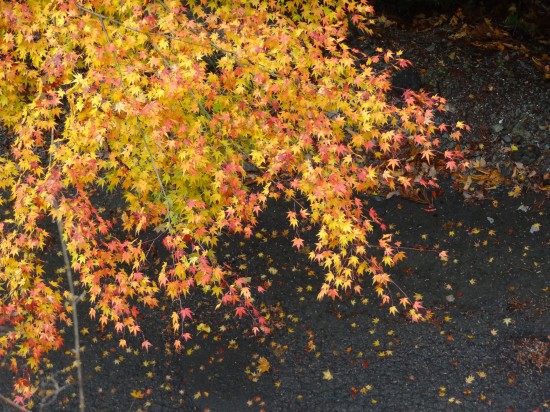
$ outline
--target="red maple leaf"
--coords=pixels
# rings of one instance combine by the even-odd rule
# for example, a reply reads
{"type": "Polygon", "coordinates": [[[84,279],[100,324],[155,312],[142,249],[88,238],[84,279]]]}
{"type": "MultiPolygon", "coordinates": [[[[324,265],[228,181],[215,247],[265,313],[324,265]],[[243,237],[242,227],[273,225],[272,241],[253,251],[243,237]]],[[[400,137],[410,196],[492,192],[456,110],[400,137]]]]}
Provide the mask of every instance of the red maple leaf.
{"type": "Polygon", "coordinates": [[[242,316],[246,314],[246,308],[242,307],[237,307],[235,311],[235,316],[239,316],[237,317],[242,318],[242,316]]]}
{"type": "Polygon", "coordinates": [[[183,321],[187,318],[192,319],[193,313],[190,308],[185,308],[180,310],[180,314],[182,318],[182,322],[183,321]]]}

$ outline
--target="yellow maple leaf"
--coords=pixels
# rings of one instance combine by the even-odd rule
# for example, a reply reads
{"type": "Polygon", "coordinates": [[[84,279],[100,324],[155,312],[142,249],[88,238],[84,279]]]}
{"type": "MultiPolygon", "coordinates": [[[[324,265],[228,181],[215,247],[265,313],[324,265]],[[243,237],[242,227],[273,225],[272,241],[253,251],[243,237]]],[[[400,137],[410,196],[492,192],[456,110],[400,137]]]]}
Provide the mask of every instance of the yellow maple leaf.
{"type": "Polygon", "coordinates": [[[139,390],[139,391],[134,390],[131,392],[131,396],[137,399],[142,399],[144,398],[144,394],[143,391],[139,390]]]}
{"type": "Polygon", "coordinates": [[[210,333],[211,331],[211,329],[209,325],[203,323],[199,323],[201,324],[197,325],[197,331],[201,332],[210,333]]]}
{"type": "Polygon", "coordinates": [[[328,380],[329,380],[329,381],[333,379],[333,376],[329,369],[327,369],[327,370],[323,372],[323,379],[328,380]]]}
{"type": "Polygon", "coordinates": [[[269,371],[270,369],[270,364],[268,360],[263,357],[261,357],[260,359],[259,357],[257,369],[260,373],[265,373],[269,371]]]}

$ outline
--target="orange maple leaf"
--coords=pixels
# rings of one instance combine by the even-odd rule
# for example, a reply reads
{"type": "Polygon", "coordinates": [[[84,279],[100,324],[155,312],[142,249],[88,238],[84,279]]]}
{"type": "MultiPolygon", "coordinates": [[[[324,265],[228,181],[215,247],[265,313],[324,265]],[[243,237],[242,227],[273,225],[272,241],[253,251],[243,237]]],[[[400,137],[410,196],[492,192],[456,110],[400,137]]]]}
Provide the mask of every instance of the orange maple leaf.
{"type": "Polygon", "coordinates": [[[304,243],[303,239],[295,237],[292,241],[292,245],[295,247],[296,247],[299,251],[302,246],[303,248],[304,243]]]}

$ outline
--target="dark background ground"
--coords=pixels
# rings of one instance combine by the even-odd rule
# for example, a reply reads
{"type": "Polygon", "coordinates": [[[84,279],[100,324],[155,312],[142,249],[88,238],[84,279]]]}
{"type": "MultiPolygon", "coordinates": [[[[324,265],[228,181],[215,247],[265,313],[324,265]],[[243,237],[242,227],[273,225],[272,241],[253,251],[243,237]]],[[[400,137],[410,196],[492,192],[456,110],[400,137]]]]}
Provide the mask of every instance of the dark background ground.
{"type": "MultiPolygon", "coordinates": [[[[543,190],[548,169],[550,98],[548,84],[528,56],[514,49],[496,50],[449,38],[455,29],[444,23],[436,27],[427,15],[419,20],[403,19],[383,29],[382,46],[404,49],[420,71],[423,86],[449,98],[450,119],[467,121],[475,129],[466,142],[472,158],[483,159],[473,177],[498,169],[503,182],[498,189],[489,190],[483,181],[469,193],[469,202],[447,185],[444,196],[437,200],[437,212],[425,212],[420,204],[397,199],[370,201],[407,248],[408,259],[393,271],[394,278],[407,293],[419,293],[435,315],[432,321],[413,325],[379,307],[377,298],[367,291],[368,303],[352,296],[342,302],[316,301],[320,270],[291,247],[292,235],[285,236],[287,204],[274,204],[262,217],[260,237],[248,242],[228,240],[219,257],[255,278],[272,279],[273,285],[259,300],[275,321],[276,333],[262,340],[249,335],[247,322],[240,324],[211,307],[211,302],[195,298],[197,320],[211,326],[211,333],[196,336],[183,354],[172,354],[165,326],[168,320],[158,321],[159,314],[146,315],[143,327],[154,346],[147,354],[138,349],[140,342],[127,339],[134,350],[118,349],[116,333],[107,331],[96,333],[97,325],[84,319],[83,352],[88,410],[98,411],[136,411],[211,410],[215,411],[374,410],[550,410],[550,247],[548,198],[543,190]],[[524,187],[524,195],[514,199],[506,194],[516,183],[524,187]],[[449,252],[449,262],[443,263],[430,250],[438,247],[449,252]]],[[[55,381],[46,379],[50,374],[61,387],[75,374],[61,370],[72,363],[67,353],[50,355],[51,364],[39,378],[50,389],[55,381]]],[[[75,384],[60,391],[45,410],[77,410],[75,384]]],[[[545,52],[535,35],[525,38],[523,34],[507,40],[510,44],[524,44],[538,57],[545,52]]],[[[8,374],[0,374],[0,394],[9,395],[11,382],[8,374]]],[[[41,391],[36,399],[38,405],[46,392],[41,391]]],[[[167,302],[166,315],[172,310],[167,302]]]]}
{"type": "MultiPolygon", "coordinates": [[[[404,244],[417,249],[430,249],[437,245],[449,251],[450,260],[445,264],[429,251],[409,251],[405,264],[393,271],[395,278],[407,292],[423,294],[425,302],[436,313],[431,322],[411,324],[379,307],[377,298],[368,293],[369,304],[350,298],[342,302],[316,301],[320,281],[310,270],[316,270],[304,254],[296,254],[284,234],[286,204],[276,204],[263,215],[261,232],[264,238],[240,245],[233,241],[224,251],[234,268],[244,264],[252,276],[268,275],[274,283],[263,298],[276,322],[276,333],[262,341],[242,331],[247,327],[213,312],[209,302],[199,303],[197,320],[213,327],[210,334],[196,337],[181,355],[172,354],[162,341],[163,329],[156,317],[148,317],[143,326],[155,346],[148,354],[138,350],[139,342],[128,341],[137,351],[118,349],[116,334],[97,333],[94,323],[84,322],[91,333],[83,337],[87,401],[91,411],[121,410],[130,411],[212,410],[217,411],[265,410],[270,411],[311,410],[321,411],[402,410],[546,410],[550,408],[550,318],[549,239],[547,230],[531,233],[532,224],[539,223],[546,229],[550,223],[546,206],[538,196],[518,199],[496,196],[500,204],[463,205],[461,198],[450,193],[439,200],[437,212],[428,213],[418,204],[393,199],[374,203],[387,222],[399,228],[399,238],[404,244]],[[258,370],[261,356],[269,362],[270,370],[264,373],[258,370]],[[526,213],[520,206],[530,207],[526,213]]],[[[57,401],[44,410],[76,410],[75,385],[59,393],[57,401]]],[[[71,361],[65,356],[51,356],[52,368],[45,374],[57,371],[71,361]]],[[[60,372],[56,377],[61,386],[68,375],[60,372]]]]}

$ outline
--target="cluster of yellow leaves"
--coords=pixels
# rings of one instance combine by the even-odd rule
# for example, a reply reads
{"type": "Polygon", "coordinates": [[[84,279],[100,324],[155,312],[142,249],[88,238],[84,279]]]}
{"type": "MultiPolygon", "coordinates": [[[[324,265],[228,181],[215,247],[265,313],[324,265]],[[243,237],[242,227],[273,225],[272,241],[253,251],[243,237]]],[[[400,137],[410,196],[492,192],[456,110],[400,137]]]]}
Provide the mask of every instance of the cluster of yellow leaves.
{"type": "MultiPolygon", "coordinates": [[[[236,306],[235,316],[250,315],[255,320],[254,332],[268,331],[265,319],[255,310],[250,280],[215,262],[214,249],[222,231],[250,236],[267,199],[285,197],[302,205],[299,212],[288,216],[297,233],[304,223],[318,225],[318,240],[310,256],[326,269],[326,281],[318,296],[337,298],[342,290],[360,293],[363,274],[370,274],[379,296],[396,311],[388,288],[392,281],[385,268],[404,258],[388,233],[372,245],[368,239],[376,226],[386,229],[374,210],[368,209],[364,194],[437,186],[434,170],[463,168],[458,150],[440,153],[437,134],[451,127],[435,124],[435,112],[444,108],[445,99],[409,92],[399,102],[391,95],[388,68],[408,65],[398,54],[380,49],[374,55],[364,56],[344,44],[349,22],[366,31],[372,9],[365,0],[272,2],[248,0],[199,2],[170,0],[111,2],[89,1],[35,0],[24,2],[0,1],[0,121],[11,130],[10,152],[0,154],[0,202],[13,210],[0,224],[0,323],[14,325],[14,332],[0,338],[0,354],[26,357],[34,368],[42,353],[60,345],[59,322],[68,322],[62,286],[45,281],[36,253],[44,248],[48,234],[38,224],[45,215],[64,222],[64,236],[81,288],[93,306],[89,314],[103,324],[111,322],[122,336],[143,334],[137,322],[138,304],[156,308],[159,292],[181,302],[196,288],[226,304],[236,306]],[[155,275],[143,270],[150,248],[135,235],[156,229],[171,257],[155,275]],[[109,216],[93,204],[96,191],[118,198],[124,207],[120,216],[109,216]],[[255,186],[247,185],[247,165],[255,171],[255,186]],[[382,250],[382,258],[367,252],[382,250]]],[[[191,312],[186,309],[172,315],[177,347],[192,336],[184,329],[191,312]]],[[[401,304],[417,320],[422,304],[402,299],[401,304]]],[[[458,141],[463,123],[450,135],[458,141]]],[[[297,235],[293,241],[298,250],[304,243],[297,235]]]]}

